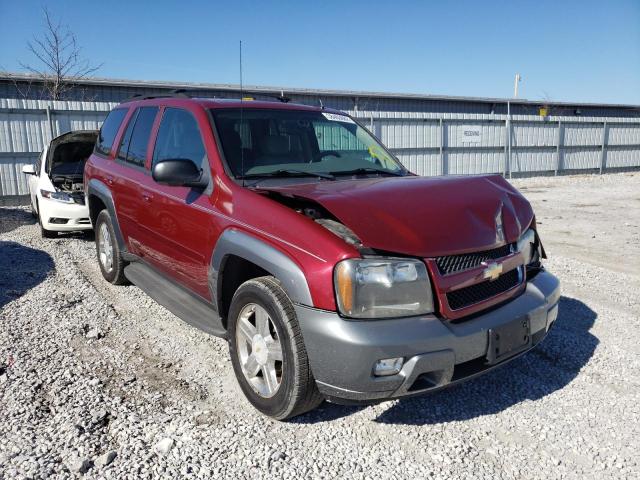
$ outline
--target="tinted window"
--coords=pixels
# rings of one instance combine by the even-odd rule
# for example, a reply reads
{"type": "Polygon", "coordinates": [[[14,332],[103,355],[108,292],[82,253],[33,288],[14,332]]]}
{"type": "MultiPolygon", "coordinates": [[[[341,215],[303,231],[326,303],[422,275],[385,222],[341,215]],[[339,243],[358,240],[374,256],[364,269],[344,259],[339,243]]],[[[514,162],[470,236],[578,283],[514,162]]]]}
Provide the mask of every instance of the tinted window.
{"type": "Polygon", "coordinates": [[[369,133],[348,116],[337,113],[314,111],[268,109],[248,109],[244,111],[236,109],[212,109],[212,113],[226,162],[235,176],[273,174],[280,170],[290,169],[311,173],[351,174],[351,172],[363,169],[401,175],[404,170],[390,153],[369,133]]]}
{"type": "Polygon", "coordinates": [[[158,111],[158,107],[141,107],[137,113],[133,130],[129,140],[128,151],[124,160],[139,166],[144,166],[145,162],[148,143],[150,135],[156,115],[158,111]]]}
{"type": "Polygon", "coordinates": [[[184,110],[172,108],[165,109],[156,140],[153,158],[153,163],[168,159],[187,159],[193,161],[197,166],[201,167],[205,156],[205,150],[199,128],[196,120],[191,113],[184,110]]]}
{"type": "Polygon", "coordinates": [[[109,155],[111,151],[115,137],[128,110],[124,108],[118,108],[120,109],[115,109],[110,112],[104,122],[100,130],[96,144],[95,151],[104,155],[109,155]]]}
{"type": "Polygon", "coordinates": [[[126,129],[119,146],[117,158],[124,161],[126,160],[128,150],[131,138],[136,121],[140,109],[137,109],[130,118],[126,129]]]}

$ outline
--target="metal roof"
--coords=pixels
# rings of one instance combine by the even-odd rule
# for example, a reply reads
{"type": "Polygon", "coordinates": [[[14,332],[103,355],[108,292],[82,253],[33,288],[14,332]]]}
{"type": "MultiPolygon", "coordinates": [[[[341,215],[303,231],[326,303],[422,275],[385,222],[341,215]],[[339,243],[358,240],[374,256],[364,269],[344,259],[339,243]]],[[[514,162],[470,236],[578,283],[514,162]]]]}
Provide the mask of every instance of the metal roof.
{"type": "MultiPolygon", "coordinates": [[[[242,90],[248,94],[262,94],[275,96],[298,95],[306,95],[344,97],[382,98],[387,99],[422,100],[460,102],[477,102],[493,104],[507,104],[505,103],[528,105],[550,105],[580,107],[606,107],[639,110],[640,105],[626,104],[608,104],[588,102],[569,102],[545,100],[531,100],[519,98],[499,98],[455,96],[410,93],[378,92],[347,90],[319,89],[248,85],[244,85],[242,90]]],[[[76,85],[113,86],[143,88],[161,88],[171,90],[187,89],[200,90],[209,90],[235,92],[240,92],[240,86],[236,84],[224,84],[172,81],[138,80],[93,77],[76,80],[76,85]]],[[[38,83],[42,82],[42,78],[36,75],[21,73],[0,72],[0,81],[21,81],[38,83]]]]}

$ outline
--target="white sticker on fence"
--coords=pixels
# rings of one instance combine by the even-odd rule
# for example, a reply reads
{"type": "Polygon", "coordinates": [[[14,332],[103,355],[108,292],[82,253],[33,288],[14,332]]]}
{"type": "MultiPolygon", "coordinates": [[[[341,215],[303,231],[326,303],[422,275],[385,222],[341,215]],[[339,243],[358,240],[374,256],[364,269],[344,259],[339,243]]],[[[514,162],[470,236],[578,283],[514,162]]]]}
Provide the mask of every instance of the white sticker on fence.
{"type": "Polygon", "coordinates": [[[462,144],[481,143],[482,139],[482,127],[478,125],[461,125],[458,129],[458,143],[462,144]]]}
{"type": "Polygon", "coordinates": [[[355,123],[350,117],[343,115],[324,112],[323,113],[324,117],[332,121],[337,121],[347,123],[355,123]]]}

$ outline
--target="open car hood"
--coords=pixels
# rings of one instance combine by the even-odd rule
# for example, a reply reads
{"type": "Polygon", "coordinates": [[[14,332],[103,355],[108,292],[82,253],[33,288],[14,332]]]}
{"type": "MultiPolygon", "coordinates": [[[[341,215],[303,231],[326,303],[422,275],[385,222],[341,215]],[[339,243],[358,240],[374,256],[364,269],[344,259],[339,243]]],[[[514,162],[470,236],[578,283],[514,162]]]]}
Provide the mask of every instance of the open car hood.
{"type": "Polygon", "coordinates": [[[385,252],[421,257],[431,257],[485,250],[516,241],[532,222],[533,212],[529,202],[511,185],[499,175],[459,177],[454,176],[433,178],[416,176],[375,178],[337,181],[329,181],[272,187],[260,187],[261,190],[315,202],[327,210],[357,235],[364,246],[385,252]]]}
{"type": "Polygon", "coordinates": [[[98,130],[77,130],[64,133],[53,139],[50,142],[47,154],[46,165],[46,172],[50,173],[56,150],[60,145],[73,142],[83,142],[94,144],[98,136],[98,130]]]}

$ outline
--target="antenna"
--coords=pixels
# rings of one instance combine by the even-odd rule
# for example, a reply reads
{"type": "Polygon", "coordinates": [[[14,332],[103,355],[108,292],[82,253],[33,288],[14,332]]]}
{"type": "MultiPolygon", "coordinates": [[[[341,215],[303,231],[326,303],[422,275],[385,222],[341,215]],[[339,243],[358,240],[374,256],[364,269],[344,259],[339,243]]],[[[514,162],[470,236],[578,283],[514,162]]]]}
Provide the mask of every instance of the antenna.
{"type": "Polygon", "coordinates": [[[242,39],[239,42],[239,65],[240,87],[240,93],[241,97],[240,102],[240,132],[238,132],[240,137],[240,146],[241,168],[242,186],[245,187],[245,182],[244,175],[245,177],[244,166],[244,151],[242,143],[243,119],[243,99],[244,95],[243,88],[242,56],[242,39]]]}

